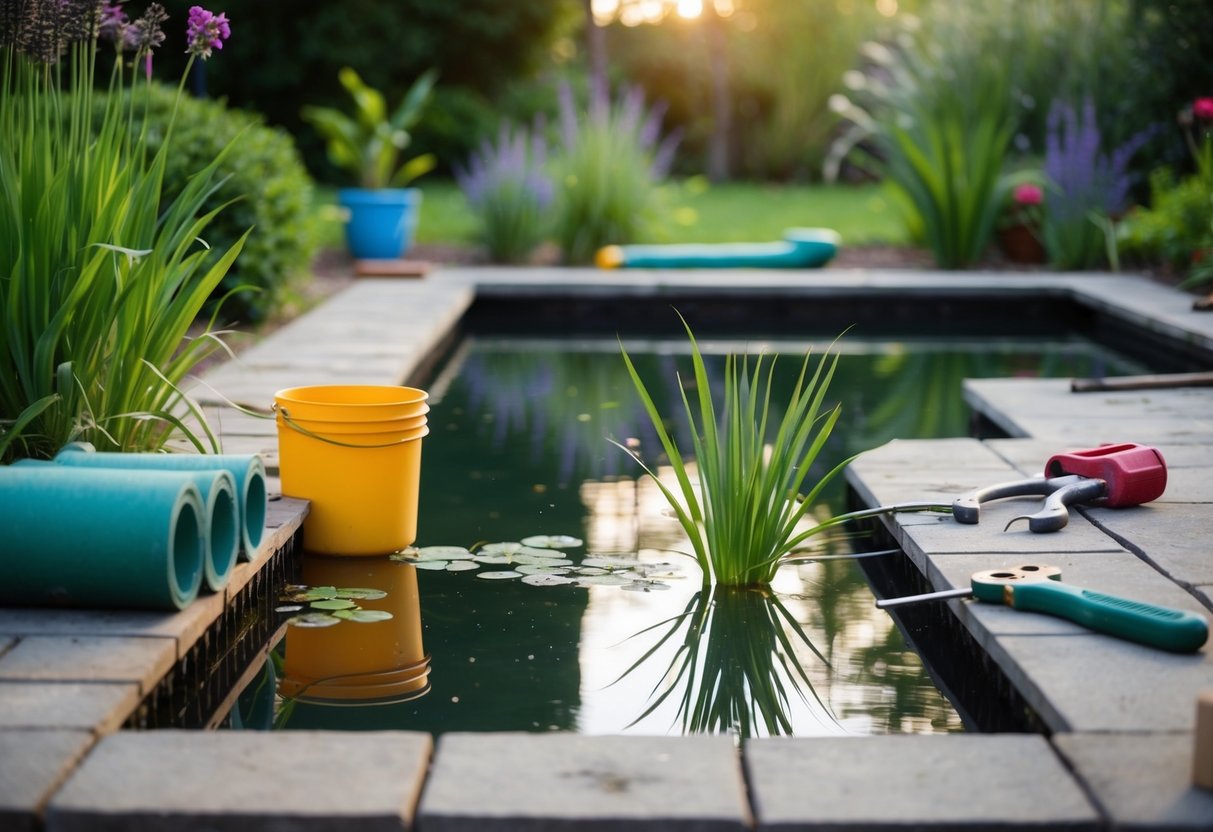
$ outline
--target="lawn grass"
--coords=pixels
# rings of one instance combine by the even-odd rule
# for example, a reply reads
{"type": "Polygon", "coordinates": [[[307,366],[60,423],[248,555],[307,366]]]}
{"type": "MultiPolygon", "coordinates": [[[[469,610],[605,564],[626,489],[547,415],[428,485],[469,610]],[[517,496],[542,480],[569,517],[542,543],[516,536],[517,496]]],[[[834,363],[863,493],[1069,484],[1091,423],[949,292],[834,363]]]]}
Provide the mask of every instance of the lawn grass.
{"type": "Polygon", "coordinates": [[[670,200],[665,227],[658,230],[662,242],[760,242],[780,239],[784,229],[796,227],[822,227],[837,230],[846,245],[907,243],[906,233],[880,185],[784,185],[757,183],[733,183],[709,185],[696,178],[680,183],[670,200]]]}
{"type": "MultiPolygon", "coordinates": [[[[700,177],[672,184],[664,190],[656,224],[651,235],[655,242],[761,242],[779,239],[785,229],[795,227],[825,227],[839,231],[845,245],[906,244],[906,234],[880,185],[839,186],[748,183],[708,184],[700,177]]],[[[417,184],[424,194],[416,241],[420,244],[474,245],[476,221],[457,185],[451,180],[426,179],[417,184]]],[[[336,189],[319,187],[316,195],[325,217],[323,247],[342,247],[342,226],[335,213],[336,189]]]]}

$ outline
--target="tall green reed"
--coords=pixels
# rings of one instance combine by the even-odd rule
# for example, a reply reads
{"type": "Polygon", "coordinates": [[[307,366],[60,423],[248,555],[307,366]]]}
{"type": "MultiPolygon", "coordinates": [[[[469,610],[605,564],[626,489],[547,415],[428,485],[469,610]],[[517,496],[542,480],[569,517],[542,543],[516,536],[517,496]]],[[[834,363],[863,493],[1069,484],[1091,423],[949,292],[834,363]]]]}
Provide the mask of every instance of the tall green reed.
{"type": "Polygon", "coordinates": [[[661,491],[686,534],[706,582],[734,586],[768,585],[783,562],[804,548],[811,537],[843,521],[838,518],[812,523],[810,512],[825,486],[847,465],[844,460],[811,485],[809,474],[840,416],[840,406],[826,407],[826,394],[838,361],[838,354],[823,354],[810,372],[812,354],[806,355],[783,411],[771,400],[776,359],[761,356],[751,363],[745,356],[728,355],[725,362],[723,387],[717,403],[703,356],[688,324],[683,320],[692,350],[693,381],[680,381],[681,397],[692,435],[693,467],[687,462],[625,349],[623,359],[675,476],[675,486],[665,484],[651,465],[639,462],[661,491]]]}
{"type": "MultiPolygon", "coordinates": [[[[20,456],[48,457],[69,440],[84,440],[107,450],[154,450],[180,435],[200,450],[218,447],[215,438],[180,386],[192,367],[221,346],[212,322],[200,337],[187,337],[197,315],[242,248],[243,236],[209,266],[203,233],[220,208],[202,213],[202,205],[220,184],[223,153],[192,177],[175,200],[162,205],[161,191],[172,141],[166,140],[155,154],[148,152],[146,131],[132,128],[151,81],[152,53],[163,41],[164,10],[154,2],[140,19],[130,22],[117,6],[82,0],[65,3],[9,3],[3,18],[10,25],[0,36],[0,357],[0,460],[20,456]],[[112,36],[117,49],[101,119],[94,123],[94,77],[100,31],[112,36]]],[[[193,9],[187,28],[191,58],[206,58],[230,34],[225,16],[193,9]]]]}

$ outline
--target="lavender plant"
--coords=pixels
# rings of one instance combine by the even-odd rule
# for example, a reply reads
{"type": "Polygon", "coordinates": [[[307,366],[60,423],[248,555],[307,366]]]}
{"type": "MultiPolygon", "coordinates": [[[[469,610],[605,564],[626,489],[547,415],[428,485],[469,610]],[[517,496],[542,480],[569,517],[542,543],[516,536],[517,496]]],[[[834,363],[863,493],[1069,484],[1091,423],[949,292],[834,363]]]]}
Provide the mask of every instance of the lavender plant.
{"type": "MultiPolygon", "coordinates": [[[[157,152],[149,152],[147,130],[132,127],[151,79],[153,53],[164,41],[164,8],[151,2],[141,18],[130,22],[118,4],[93,0],[0,0],[0,287],[0,456],[48,456],[68,441],[80,439],[109,450],[161,449],[175,435],[182,435],[201,450],[217,443],[179,385],[193,366],[220,345],[212,327],[195,339],[187,334],[201,308],[241,250],[243,237],[209,263],[203,235],[219,208],[203,213],[202,206],[215,189],[223,153],[194,175],[171,203],[161,204],[163,177],[172,148],[171,129],[157,152]],[[116,54],[100,125],[94,125],[94,81],[99,35],[112,41],[116,54]]],[[[227,18],[193,6],[186,26],[190,61],[209,56],[231,34],[227,18]]]]}
{"type": "Polygon", "coordinates": [[[603,93],[592,96],[588,109],[580,112],[574,103],[571,89],[566,85],[559,90],[561,149],[555,160],[557,190],[554,235],[566,264],[590,263],[598,249],[606,245],[633,242],[642,236],[648,223],[652,221],[659,184],[666,178],[679,137],[674,133],[660,140],[660,128],[665,109],[658,107],[646,110],[643,91],[635,86],[611,102],[603,93]]]}
{"type": "Polygon", "coordinates": [[[455,166],[455,178],[477,217],[479,238],[493,262],[512,264],[525,262],[547,233],[546,212],[553,200],[553,185],[546,171],[547,146],[539,123],[532,132],[523,127],[513,128],[503,121],[495,143],[486,140],[470,158],[466,167],[455,166]]]}
{"type": "Polygon", "coordinates": [[[1128,170],[1129,161],[1153,134],[1151,129],[1142,130],[1109,154],[1103,151],[1093,100],[1086,98],[1080,114],[1068,101],[1055,101],[1049,112],[1044,167],[1049,183],[1049,194],[1045,201],[1042,235],[1050,263],[1058,269],[1090,269],[1109,263],[1115,267],[1117,256],[1113,219],[1127,207],[1131,179],[1128,170]]]}

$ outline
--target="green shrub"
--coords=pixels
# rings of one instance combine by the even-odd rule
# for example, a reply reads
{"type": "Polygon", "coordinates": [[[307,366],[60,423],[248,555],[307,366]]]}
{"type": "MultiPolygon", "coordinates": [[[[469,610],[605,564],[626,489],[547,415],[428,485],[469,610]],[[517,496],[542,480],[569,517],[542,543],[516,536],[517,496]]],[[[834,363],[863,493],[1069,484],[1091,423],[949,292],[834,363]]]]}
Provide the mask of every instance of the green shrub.
{"type": "Polygon", "coordinates": [[[579,111],[574,104],[571,90],[565,85],[561,97],[561,143],[554,165],[557,188],[554,235],[565,264],[589,264],[600,247],[638,241],[654,218],[659,183],[665,178],[675,141],[669,138],[658,147],[659,111],[646,111],[641,89],[634,88],[614,101],[594,100],[586,110],[579,111]]]}
{"type": "MultiPolygon", "coordinates": [[[[223,185],[207,200],[207,210],[231,202],[209,225],[205,239],[215,256],[252,228],[240,257],[212,296],[212,303],[239,286],[256,287],[240,291],[223,302],[223,319],[251,322],[263,321],[290,300],[304,278],[317,246],[318,231],[313,202],[313,186],[290,137],[285,132],[266,127],[259,116],[228,108],[216,101],[183,98],[179,103],[164,182],[163,200],[173,201],[185,186],[189,175],[217,156],[229,143],[233,144],[218,173],[223,185]]],[[[174,90],[153,84],[148,107],[149,147],[154,153],[160,145],[176,98],[174,90]]]]}
{"type": "Polygon", "coordinates": [[[1005,204],[1011,182],[1002,172],[1014,130],[1008,70],[1011,45],[1005,38],[979,39],[970,35],[977,12],[960,2],[940,2],[935,19],[915,34],[906,31],[895,49],[873,44],[864,50],[873,64],[865,75],[851,75],[858,103],[836,98],[835,106],[854,124],[836,144],[826,170],[836,172],[844,154],[869,141],[868,164],[880,171],[901,209],[911,238],[926,246],[942,268],[965,268],[981,257],[990,240],[998,215],[1005,204]]]}
{"type": "Polygon", "coordinates": [[[1120,227],[1121,252],[1125,257],[1152,263],[1164,263],[1182,275],[1191,266],[1194,253],[1213,246],[1213,234],[1210,230],[1210,222],[1213,217],[1213,188],[1208,180],[1196,174],[1177,182],[1173,170],[1164,167],[1157,170],[1150,177],[1151,208],[1135,210],[1120,227]]]}

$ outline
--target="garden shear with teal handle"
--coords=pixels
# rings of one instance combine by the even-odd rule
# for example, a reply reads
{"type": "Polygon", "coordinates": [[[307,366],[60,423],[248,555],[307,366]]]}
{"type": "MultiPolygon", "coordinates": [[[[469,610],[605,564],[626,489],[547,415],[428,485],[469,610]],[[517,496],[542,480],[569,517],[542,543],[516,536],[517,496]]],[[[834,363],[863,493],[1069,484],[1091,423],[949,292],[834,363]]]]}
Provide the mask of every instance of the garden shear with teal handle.
{"type": "Polygon", "coordinates": [[[1208,638],[1208,623],[1202,615],[1080,588],[1061,582],[1061,571],[1058,567],[1036,564],[1027,564],[1016,567],[983,571],[971,575],[971,587],[877,601],[876,606],[884,609],[932,600],[972,596],[987,603],[1001,603],[1017,610],[1043,613],[1066,619],[1095,631],[1148,646],[1176,653],[1191,653],[1203,646],[1208,638]]]}
{"type": "Polygon", "coordinates": [[[1055,454],[1045,465],[1044,478],[1039,477],[1003,483],[987,487],[955,500],[952,509],[954,520],[964,524],[978,524],[981,503],[1009,497],[1041,495],[1046,497],[1041,510],[1013,518],[1004,529],[1019,520],[1028,519],[1030,532],[1039,533],[1058,531],[1067,525],[1069,505],[1088,504],[1109,507],[1135,506],[1157,499],[1165,490],[1167,475],[1166,463],[1157,448],[1131,443],[1119,443],[1055,454]]]}

